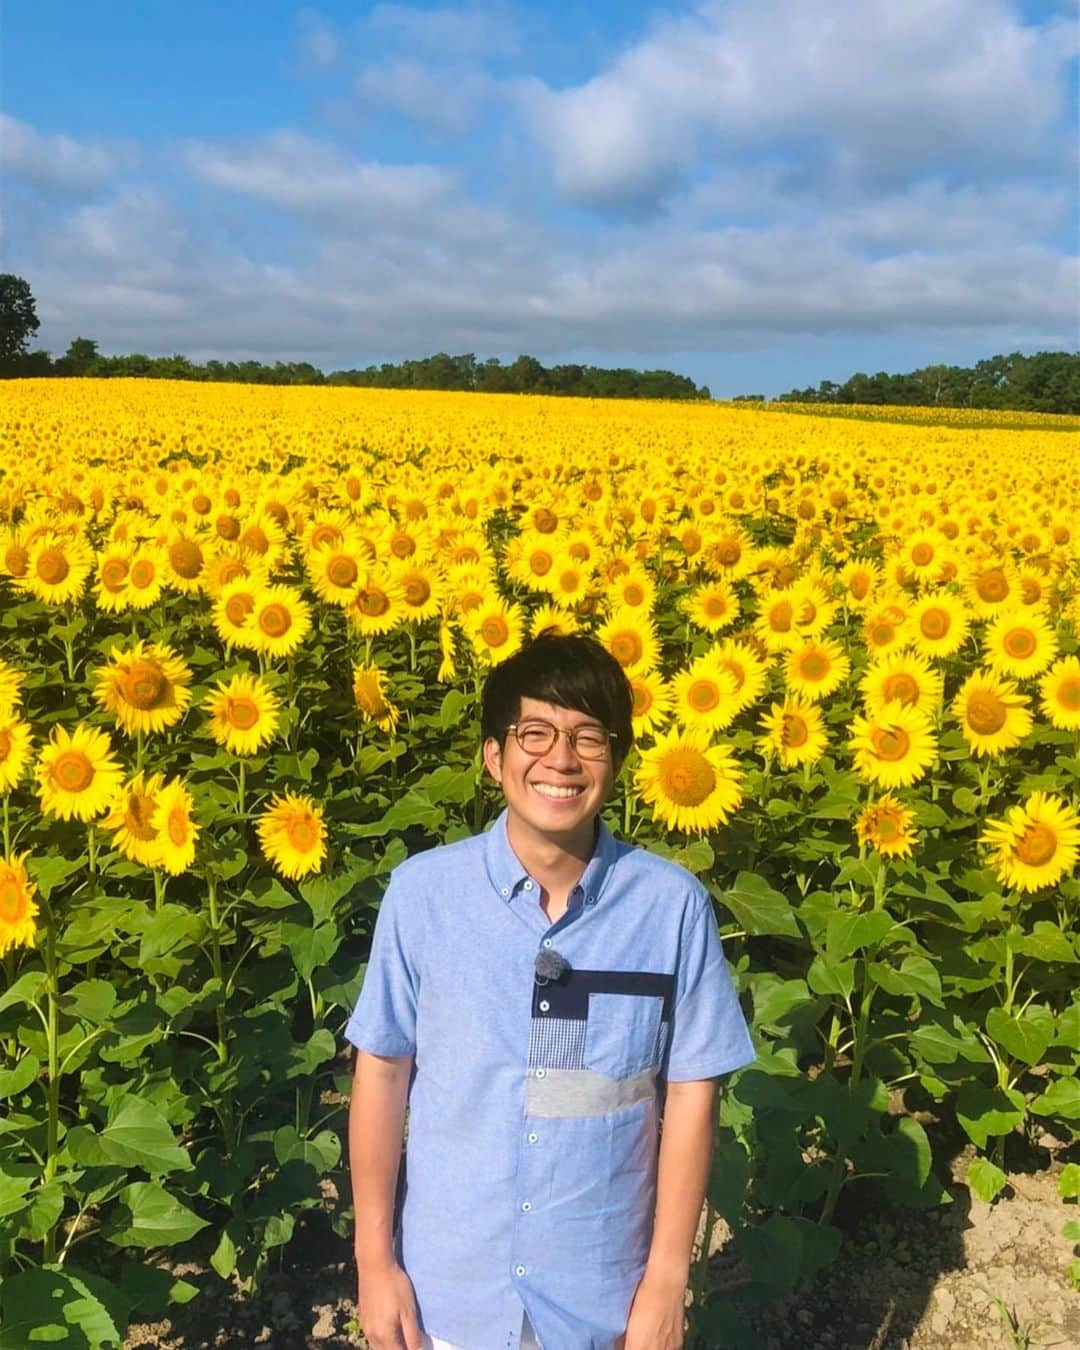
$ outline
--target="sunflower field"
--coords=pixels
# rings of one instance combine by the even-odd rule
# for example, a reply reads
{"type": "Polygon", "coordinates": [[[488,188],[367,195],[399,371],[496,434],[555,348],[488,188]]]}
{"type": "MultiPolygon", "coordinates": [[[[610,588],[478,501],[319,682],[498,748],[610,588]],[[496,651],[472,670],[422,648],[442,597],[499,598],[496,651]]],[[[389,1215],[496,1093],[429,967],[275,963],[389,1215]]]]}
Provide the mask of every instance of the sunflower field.
{"type": "MultiPolygon", "coordinates": [[[[947,1202],[947,1164],[965,1141],[975,1149],[967,1184],[986,1201],[1003,1192],[1009,1160],[1042,1130],[1072,1140],[1080,1122],[1080,878],[1080,475],[1065,419],[874,409],[874,419],[768,408],[126,381],[6,381],[0,422],[0,1350],[46,1341],[90,1347],[119,1345],[129,1320],[195,1297],[191,1262],[249,1291],[304,1221],[350,1231],[342,1147],[351,1063],[342,1040],[389,870],[410,853],[483,829],[500,807],[478,758],[478,694],[486,671],[540,629],[594,632],[633,682],[637,741],[609,809],[615,832],[678,859],[709,887],[760,1056],[723,1091],[707,1224],[728,1223],[749,1298],[785,1293],[835,1255],[845,1206],[862,1198],[927,1207],[947,1202]]],[[[703,1258],[694,1269],[692,1324],[704,1344],[738,1343],[739,1329],[703,1258]]]]}

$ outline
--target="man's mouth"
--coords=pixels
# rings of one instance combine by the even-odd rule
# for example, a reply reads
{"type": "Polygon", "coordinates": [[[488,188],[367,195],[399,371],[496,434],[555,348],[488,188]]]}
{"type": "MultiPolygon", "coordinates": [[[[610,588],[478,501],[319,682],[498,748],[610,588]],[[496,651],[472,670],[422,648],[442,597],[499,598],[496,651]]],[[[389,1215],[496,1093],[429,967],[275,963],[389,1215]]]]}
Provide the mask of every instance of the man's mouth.
{"type": "Polygon", "coordinates": [[[583,786],[563,786],[539,782],[530,783],[533,790],[546,797],[553,799],[569,799],[581,795],[585,790],[583,786]]]}

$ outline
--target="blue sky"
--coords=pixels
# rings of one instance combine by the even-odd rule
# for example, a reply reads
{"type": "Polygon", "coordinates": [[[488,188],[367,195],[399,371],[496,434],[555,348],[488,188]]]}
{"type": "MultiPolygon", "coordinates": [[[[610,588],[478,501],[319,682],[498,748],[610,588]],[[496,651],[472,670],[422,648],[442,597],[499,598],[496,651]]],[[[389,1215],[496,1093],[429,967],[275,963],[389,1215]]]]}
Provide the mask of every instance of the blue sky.
{"type": "Polygon", "coordinates": [[[661,7],[601,0],[537,3],[209,3],[205,0],[39,0],[3,11],[1,88],[2,269],[26,276],[37,298],[41,344],[58,355],[76,334],[97,339],[102,350],[310,360],[328,369],[444,351],[676,368],[726,397],[941,361],[965,364],[996,352],[1077,346],[1077,16],[1075,0],[718,0],[661,7]]]}

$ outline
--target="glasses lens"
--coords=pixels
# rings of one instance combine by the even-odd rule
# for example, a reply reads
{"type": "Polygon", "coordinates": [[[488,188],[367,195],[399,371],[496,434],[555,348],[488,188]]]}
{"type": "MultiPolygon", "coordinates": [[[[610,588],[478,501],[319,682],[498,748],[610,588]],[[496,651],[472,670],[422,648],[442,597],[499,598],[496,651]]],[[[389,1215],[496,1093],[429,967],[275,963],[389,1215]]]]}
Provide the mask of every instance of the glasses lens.
{"type": "Polygon", "coordinates": [[[532,722],[517,726],[516,735],[518,743],[523,750],[530,754],[538,755],[545,754],[553,745],[557,735],[556,727],[546,722],[532,722]]]}
{"type": "Polygon", "coordinates": [[[575,740],[576,749],[584,758],[602,758],[606,752],[608,744],[608,735],[603,729],[586,727],[581,729],[576,733],[575,740]]]}

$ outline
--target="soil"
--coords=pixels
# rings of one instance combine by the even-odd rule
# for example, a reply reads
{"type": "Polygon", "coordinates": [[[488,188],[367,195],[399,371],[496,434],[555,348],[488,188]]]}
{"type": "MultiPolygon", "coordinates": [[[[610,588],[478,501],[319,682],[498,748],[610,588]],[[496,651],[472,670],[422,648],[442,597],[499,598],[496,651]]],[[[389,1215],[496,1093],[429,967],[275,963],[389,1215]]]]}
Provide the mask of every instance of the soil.
{"type": "MultiPolygon", "coordinates": [[[[1033,1350],[1080,1347],[1080,1295],[1069,1284],[1067,1269],[1074,1252],[1061,1230],[1078,1208],[1058,1198],[1057,1185],[1064,1155],[1044,1154],[1054,1160],[1037,1171],[1010,1173],[1007,1193],[991,1206],[974,1199],[962,1182],[971,1153],[956,1158],[949,1188],[954,1204],[927,1212],[872,1206],[844,1215],[845,1237],[840,1256],[813,1287],[763,1309],[741,1307],[738,1269],[717,1252],[717,1276],[752,1329],[755,1350],[982,1350],[993,1347],[1033,1350]]],[[[309,1232],[292,1266],[268,1274],[258,1298],[238,1299],[209,1271],[182,1272],[206,1292],[159,1322],[133,1325],[123,1350],[352,1350],[365,1344],[356,1330],[354,1277],[344,1244],[326,1230],[309,1232]],[[319,1266],[303,1258],[304,1250],[330,1258],[319,1266]]]]}

